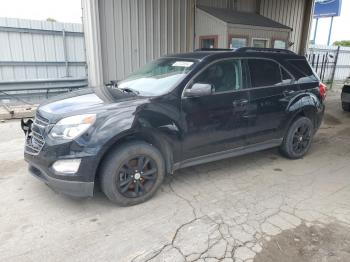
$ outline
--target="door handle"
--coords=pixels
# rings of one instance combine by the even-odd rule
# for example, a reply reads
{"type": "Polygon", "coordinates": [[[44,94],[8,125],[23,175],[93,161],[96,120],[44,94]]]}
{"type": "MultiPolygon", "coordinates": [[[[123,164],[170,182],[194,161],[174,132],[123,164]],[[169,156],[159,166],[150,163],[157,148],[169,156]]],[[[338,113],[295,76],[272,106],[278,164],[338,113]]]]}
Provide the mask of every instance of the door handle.
{"type": "Polygon", "coordinates": [[[294,91],[296,90],[287,90],[283,91],[283,94],[286,96],[291,95],[296,92],[294,91]]]}
{"type": "Polygon", "coordinates": [[[246,99],[237,99],[239,100],[234,100],[232,103],[233,106],[235,107],[240,106],[242,107],[247,105],[249,101],[246,99]]]}

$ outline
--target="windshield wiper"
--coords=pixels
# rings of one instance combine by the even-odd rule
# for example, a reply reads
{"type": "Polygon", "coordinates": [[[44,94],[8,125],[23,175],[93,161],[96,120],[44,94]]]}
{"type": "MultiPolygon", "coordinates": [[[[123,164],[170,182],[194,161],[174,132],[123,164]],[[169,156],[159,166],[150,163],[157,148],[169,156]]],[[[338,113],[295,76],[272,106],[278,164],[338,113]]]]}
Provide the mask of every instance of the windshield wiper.
{"type": "Polygon", "coordinates": [[[133,89],[127,87],[125,88],[120,88],[120,90],[122,90],[128,93],[132,93],[136,95],[140,94],[138,93],[140,92],[133,89]]]}
{"type": "Polygon", "coordinates": [[[118,85],[118,80],[111,80],[110,83],[106,84],[106,86],[110,88],[119,90],[123,92],[124,93],[138,95],[139,93],[139,92],[135,90],[128,87],[124,88],[119,88],[118,85]]]}

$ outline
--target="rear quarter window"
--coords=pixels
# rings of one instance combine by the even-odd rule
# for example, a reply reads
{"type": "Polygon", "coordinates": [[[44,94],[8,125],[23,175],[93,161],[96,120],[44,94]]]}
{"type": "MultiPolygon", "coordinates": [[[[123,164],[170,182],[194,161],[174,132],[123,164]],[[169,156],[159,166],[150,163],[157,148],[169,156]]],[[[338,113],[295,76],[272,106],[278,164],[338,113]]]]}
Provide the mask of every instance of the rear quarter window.
{"type": "Polygon", "coordinates": [[[306,60],[300,59],[290,59],[292,60],[287,60],[289,67],[288,65],[290,71],[294,76],[296,80],[297,81],[302,83],[303,82],[318,81],[318,79],[311,67],[306,60]]]}

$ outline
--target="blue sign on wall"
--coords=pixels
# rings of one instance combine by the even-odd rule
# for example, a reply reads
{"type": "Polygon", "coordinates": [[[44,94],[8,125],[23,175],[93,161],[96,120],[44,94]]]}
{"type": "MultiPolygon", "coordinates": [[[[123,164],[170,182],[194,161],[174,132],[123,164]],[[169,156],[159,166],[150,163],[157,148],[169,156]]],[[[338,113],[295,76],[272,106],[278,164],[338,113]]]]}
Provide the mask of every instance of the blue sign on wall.
{"type": "Polygon", "coordinates": [[[340,15],[341,7],[342,0],[315,0],[314,18],[327,17],[338,16],[340,15]]]}

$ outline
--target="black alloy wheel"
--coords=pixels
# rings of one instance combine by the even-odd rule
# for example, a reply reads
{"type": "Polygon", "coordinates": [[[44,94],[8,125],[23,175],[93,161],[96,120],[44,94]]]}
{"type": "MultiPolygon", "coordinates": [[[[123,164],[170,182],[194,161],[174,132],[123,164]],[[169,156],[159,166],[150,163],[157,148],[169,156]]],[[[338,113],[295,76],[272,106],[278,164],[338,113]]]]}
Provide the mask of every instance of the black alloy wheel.
{"type": "Polygon", "coordinates": [[[281,153],[287,157],[291,159],[298,159],[303,157],[307,153],[311,146],[312,140],[314,133],[314,126],[312,120],[309,118],[303,116],[298,118],[291,124],[284,137],[280,149],[281,153]]]}
{"type": "Polygon", "coordinates": [[[292,145],[293,151],[297,154],[305,153],[303,152],[306,150],[307,150],[311,141],[311,137],[312,133],[311,132],[311,128],[306,124],[302,124],[295,130],[293,138],[292,145]]]}
{"type": "Polygon", "coordinates": [[[129,198],[133,198],[140,197],[150,192],[154,186],[157,178],[158,172],[158,168],[156,163],[151,157],[143,155],[137,155],[139,156],[132,157],[128,159],[123,163],[118,171],[118,176],[116,176],[116,183],[118,191],[124,196],[129,198]]]}
{"type": "Polygon", "coordinates": [[[165,161],[160,151],[152,145],[142,141],[133,141],[122,144],[110,151],[101,165],[100,176],[100,181],[102,190],[109,199],[115,203],[122,206],[128,206],[142,203],[152,198],[162,183],[166,174],[165,161]]]}

